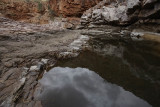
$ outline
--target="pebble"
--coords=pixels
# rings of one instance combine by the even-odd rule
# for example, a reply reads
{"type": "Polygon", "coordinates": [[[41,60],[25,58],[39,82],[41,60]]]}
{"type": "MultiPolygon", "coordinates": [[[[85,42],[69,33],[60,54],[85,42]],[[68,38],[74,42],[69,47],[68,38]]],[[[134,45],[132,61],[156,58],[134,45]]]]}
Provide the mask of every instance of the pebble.
{"type": "Polygon", "coordinates": [[[49,59],[41,59],[41,63],[42,61],[44,64],[48,64],[47,63],[49,59]]]}
{"type": "Polygon", "coordinates": [[[39,71],[40,70],[38,66],[31,66],[30,69],[30,71],[39,71]]]}

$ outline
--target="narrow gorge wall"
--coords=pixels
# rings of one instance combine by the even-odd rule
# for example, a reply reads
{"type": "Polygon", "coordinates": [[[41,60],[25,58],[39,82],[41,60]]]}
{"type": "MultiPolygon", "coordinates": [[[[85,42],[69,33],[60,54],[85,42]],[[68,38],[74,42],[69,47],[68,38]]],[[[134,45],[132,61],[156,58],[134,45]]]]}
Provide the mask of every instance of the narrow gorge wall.
{"type": "Polygon", "coordinates": [[[49,17],[48,7],[48,3],[45,1],[38,1],[22,0],[1,0],[0,3],[0,13],[4,15],[3,16],[16,20],[20,21],[22,20],[26,22],[35,23],[39,23],[43,24],[48,23],[49,18],[50,16],[49,17]]]}
{"type": "Polygon", "coordinates": [[[48,21],[54,19],[54,16],[65,17],[76,17],[80,18],[82,16],[83,12],[94,6],[103,0],[0,0],[0,13],[6,17],[16,20],[20,21],[22,20],[26,22],[35,23],[42,23],[40,24],[48,23],[48,21]]]}

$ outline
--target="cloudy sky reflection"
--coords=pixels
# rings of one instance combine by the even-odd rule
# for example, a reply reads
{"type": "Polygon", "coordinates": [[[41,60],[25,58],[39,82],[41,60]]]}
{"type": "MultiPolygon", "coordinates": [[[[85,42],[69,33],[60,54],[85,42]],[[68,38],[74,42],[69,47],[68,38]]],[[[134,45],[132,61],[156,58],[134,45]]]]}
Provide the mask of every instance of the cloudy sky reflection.
{"type": "Polygon", "coordinates": [[[55,67],[45,74],[41,80],[40,81],[40,82],[44,88],[45,87],[43,91],[40,95],[40,100],[41,98],[44,107],[95,107],[152,107],[147,102],[137,97],[133,94],[130,92],[126,91],[121,87],[107,82],[97,74],[94,72],[84,68],[69,68],[55,67]]]}

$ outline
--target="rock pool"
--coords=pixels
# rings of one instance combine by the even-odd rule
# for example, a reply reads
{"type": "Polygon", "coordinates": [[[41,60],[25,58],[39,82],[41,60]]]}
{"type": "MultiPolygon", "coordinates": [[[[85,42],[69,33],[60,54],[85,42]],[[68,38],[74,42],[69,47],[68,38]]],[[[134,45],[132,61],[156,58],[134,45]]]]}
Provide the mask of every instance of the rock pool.
{"type": "Polygon", "coordinates": [[[44,107],[79,107],[153,107],[160,107],[159,99],[160,101],[160,96],[159,89],[160,91],[159,76],[160,67],[159,63],[160,59],[155,53],[147,49],[148,45],[154,45],[152,44],[142,45],[138,43],[111,42],[103,40],[92,39],[90,42],[92,48],[88,51],[83,52],[76,58],[67,59],[58,61],[54,68],[52,68],[49,72],[45,73],[43,77],[40,81],[43,88],[43,90],[39,96],[42,101],[44,107]]]}

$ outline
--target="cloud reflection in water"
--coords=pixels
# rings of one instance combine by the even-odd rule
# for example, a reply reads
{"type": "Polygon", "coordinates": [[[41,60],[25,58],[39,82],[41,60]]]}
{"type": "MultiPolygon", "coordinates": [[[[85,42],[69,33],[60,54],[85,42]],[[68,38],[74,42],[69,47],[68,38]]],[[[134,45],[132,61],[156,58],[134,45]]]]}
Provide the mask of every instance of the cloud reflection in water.
{"type": "Polygon", "coordinates": [[[45,74],[41,80],[40,81],[41,85],[44,87],[43,91],[40,95],[40,100],[41,98],[44,107],[151,107],[148,103],[132,94],[131,92],[126,91],[121,87],[107,82],[97,74],[96,73],[85,68],[70,68],[66,67],[66,68],[59,67],[55,67],[45,74]]]}

